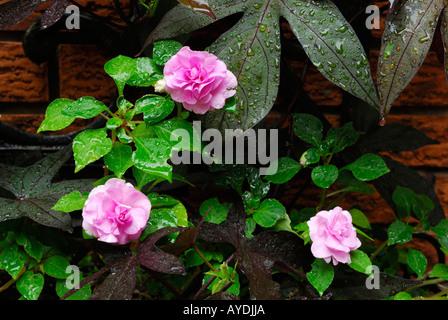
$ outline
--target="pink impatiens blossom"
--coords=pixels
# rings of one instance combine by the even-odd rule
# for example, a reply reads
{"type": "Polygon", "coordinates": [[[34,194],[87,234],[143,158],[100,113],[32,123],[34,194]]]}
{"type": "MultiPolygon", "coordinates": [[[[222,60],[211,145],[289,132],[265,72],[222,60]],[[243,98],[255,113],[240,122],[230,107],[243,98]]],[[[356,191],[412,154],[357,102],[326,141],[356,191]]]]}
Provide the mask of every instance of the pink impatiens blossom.
{"type": "Polygon", "coordinates": [[[171,96],[174,101],[182,103],[184,107],[188,110],[198,114],[203,114],[210,110],[222,108],[225,105],[226,99],[232,97],[236,92],[237,80],[234,74],[228,70],[226,64],[214,55],[204,51],[193,51],[187,46],[180,49],[165,65],[164,70],[165,89],[171,96]]]}
{"type": "Polygon", "coordinates": [[[361,243],[357,236],[356,230],[352,223],[352,218],[349,212],[339,207],[335,207],[334,209],[327,211],[320,211],[307,222],[309,228],[309,232],[312,243],[311,247],[311,251],[314,257],[324,259],[328,264],[332,260],[334,265],[341,263],[351,263],[350,252],[351,251],[355,250],[361,246],[361,243]]]}
{"type": "Polygon", "coordinates": [[[138,239],[141,233],[146,226],[149,218],[151,208],[151,204],[148,198],[141,192],[136,189],[130,184],[121,179],[113,178],[108,180],[105,184],[95,187],[90,193],[88,198],[85,203],[82,214],[83,218],[82,226],[87,234],[95,237],[104,242],[112,243],[125,244],[132,240],[138,239]]]}

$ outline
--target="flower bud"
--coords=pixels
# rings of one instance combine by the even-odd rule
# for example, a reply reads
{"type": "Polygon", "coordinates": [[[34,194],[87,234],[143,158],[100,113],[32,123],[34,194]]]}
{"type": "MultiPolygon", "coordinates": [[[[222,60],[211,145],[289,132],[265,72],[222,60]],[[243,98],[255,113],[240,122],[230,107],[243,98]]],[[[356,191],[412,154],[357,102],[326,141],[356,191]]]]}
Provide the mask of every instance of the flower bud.
{"type": "Polygon", "coordinates": [[[166,80],[162,79],[156,82],[154,86],[155,92],[162,93],[166,92],[165,81],[166,80]]]}

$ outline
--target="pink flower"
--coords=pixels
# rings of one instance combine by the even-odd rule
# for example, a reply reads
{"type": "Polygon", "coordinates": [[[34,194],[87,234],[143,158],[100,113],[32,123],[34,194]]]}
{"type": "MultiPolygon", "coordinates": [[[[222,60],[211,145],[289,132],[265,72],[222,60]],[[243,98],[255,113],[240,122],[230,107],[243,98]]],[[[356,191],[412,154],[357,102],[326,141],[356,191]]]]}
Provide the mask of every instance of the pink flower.
{"type": "Polygon", "coordinates": [[[124,244],[139,237],[142,231],[146,226],[150,214],[151,204],[148,198],[141,192],[135,189],[131,184],[117,178],[113,178],[108,180],[105,184],[94,188],[90,193],[82,212],[83,220],[82,226],[87,234],[96,237],[101,241],[112,243],[124,244]]]}
{"type": "Polygon", "coordinates": [[[312,241],[311,251],[315,258],[323,258],[328,264],[332,259],[335,266],[340,262],[343,263],[351,263],[350,252],[351,251],[355,250],[361,246],[361,242],[357,237],[356,230],[352,224],[352,218],[349,212],[337,207],[329,211],[321,211],[311,218],[307,223],[309,227],[310,237],[312,241]]]}
{"type": "Polygon", "coordinates": [[[166,87],[166,91],[170,94],[173,100],[182,103],[184,107],[188,110],[198,114],[203,114],[210,110],[222,108],[225,104],[226,99],[233,96],[236,92],[235,90],[228,90],[237,87],[237,80],[233,73],[228,70],[226,64],[220,60],[214,55],[204,51],[193,51],[188,47],[183,47],[179,52],[172,57],[166,64],[164,68],[164,78],[166,87]]]}

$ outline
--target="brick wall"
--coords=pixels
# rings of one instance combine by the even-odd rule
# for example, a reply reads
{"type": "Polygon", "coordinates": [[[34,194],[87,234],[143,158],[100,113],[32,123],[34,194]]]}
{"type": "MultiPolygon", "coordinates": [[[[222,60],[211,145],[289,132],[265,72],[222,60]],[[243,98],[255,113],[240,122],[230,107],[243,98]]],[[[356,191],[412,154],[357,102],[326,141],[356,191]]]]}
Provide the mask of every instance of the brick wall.
{"type": "MultiPolygon", "coordinates": [[[[91,44],[62,43],[58,47],[53,61],[37,65],[29,60],[24,54],[21,42],[24,32],[31,22],[46,8],[43,4],[30,18],[0,33],[0,108],[1,120],[34,133],[43,119],[43,114],[48,103],[58,97],[76,99],[82,96],[93,96],[105,102],[110,101],[115,91],[114,83],[105,73],[103,69],[104,64],[109,58],[106,52],[91,44]]],[[[434,52],[430,52],[418,74],[395,103],[388,119],[388,123],[401,123],[411,125],[423,132],[431,138],[438,140],[440,144],[427,146],[412,152],[388,153],[392,158],[419,169],[426,176],[433,177],[434,185],[448,218],[448,86],[445,78],[444,69],[434,52]]],[[[326,80],[312,65],[306,76],[305,89],[317,104],[329,110],[329,119],[337,124],[337,119],[331,115],[331,108],[337,108],[342,102],[342,90],[326,80]]],[[[373,222],[389,223],[393,221],[393,212],[379,195],[358,196],[355,200],[362,201],[363,207],[373,222]]],[[[111,6],[112,1],[105,0],[99,1],[79,0],[80,5],[84,5],[97,14],[120,24],[119,18],[111,6]]],[[[380,41],[382,30],[373,32],[373,39],[370,51],[370,61],[373,74],[375,73],[380,41]]],[[[292,187],[285,193],[285,198],[292,197],[297,189],[292,187]]],[[[301,64],[294,65],[300,72],[301,64]]],[[[1,4],[7,0],[0,0],[1,4]]]]}

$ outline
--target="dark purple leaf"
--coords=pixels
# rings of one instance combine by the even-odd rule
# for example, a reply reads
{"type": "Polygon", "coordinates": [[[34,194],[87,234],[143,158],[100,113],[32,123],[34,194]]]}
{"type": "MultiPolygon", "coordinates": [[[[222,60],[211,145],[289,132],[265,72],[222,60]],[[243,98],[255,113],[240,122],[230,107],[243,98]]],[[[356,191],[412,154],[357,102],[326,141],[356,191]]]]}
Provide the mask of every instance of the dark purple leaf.
{"type": "Polygon", "coordinates": [[[13,0],[0,5],[0,31],[14,25],[20,22],[29,16],[39,5],[46,1],[36,0],[13,0]]]}
{"type": "Polygon", "coordinates": [[[60,211],[56,211],[51,209],[61,197],[73,191],[88,192],[93,188],[93,180],[74,180],[52,183],[52,180],[61,167],[71,156],[71,148],[67,148],[59,151],[44,158],[33,165],[25,168],[9,166],[4,164],[0,164],[0,187],[9,191],[17,198],[15,199],[8,199],[0,198],[0,222],[23,217],[27,217],[43,225],[72,231],[71,219],[70,215],[60,211]]]}
{"type": "Polygon", "coordinates": [[[131,254],[129,254],[121,258],[121,262],[116,264],[110,268],[110,274],[106,278],[95,290],[89,299],[96,300],[129,300],[132,296],[135,287],[137,274],[136,261],[136,257],[131,254]]]}
{"type": "MultiPolygon", "coordinates": [[[[252,127],[265,117],[272,107],[277,96],[280,76],[280,58],[281,48],[279,22],[281,17],[285,18],[310,59],[322,74],[335,84],[379,109],[379,102],[371,74],[367,57],[355,32],[333,2],[326,0],[308,1],[280,0],[240,1],[215,0],[212,4],[213,12],[218,20],[239,13],[244,13],[239,21],[209,46],[209,51],[225,62],[229,70],[233,72],[238,80],[236,99],[238,114],[221,110],[209,111],[204,117],[203,125],[208,128],[217,128],[223,130],[227,128],[240,128],[244,130],[252,127]]],[[[204,27],[216,21],[205,15],[190,10],[184,6],[178,5],[168,12],[147,39],[146,46],[159,40],[170,39],[204,27]]]]}
{"type": "Polygon", "coordinates": [[[444,6],[442,0],[407,0],[404,4],[400,6],[392,13],[387,15],[386,22],[386,27],[382,37],[382,42],[378,65],[377,79],[378,85],[378,90],[381,106],[382,122],[388,114],[391,107],[399,95],[411,81],[424,61],[431,45],[439,16],[444,6]]]}
{"type": "Polygon", "coordinates": [[[258,300],[275,299],[280,299],[280,285],[272,279],[272,269],[277,262],[296,268],[300,265],[303,258],[302,253],[304,248],[302,240],[296,235],[292,233],[284,231],[276,232],[263,232],[251,238],[246,238],[245,234],[246,220],[246,215],[243,204],[240,203],[233,206],[229,212],[226,222],[221,225],[210,223],[204,223],[199,229],[199,237],[206,241],[220,243],[224,242],[229,243],[236,249],[235,254],[235,258],[237,265],[249,280],[249,286],[251,297],[258,300]]]}
{"type": "Polygon", "coordinates": [[[186,274],[185,268],[182,262],[175,256],[169,253],[166,253],[154,245],[158,240],[167,235],[185,230],[187,228],[174,228],[168,227],[159,230],[151,234],[149,238],[144,241],[139,247],[137,258],[137,263],[146,267],[154,271],[169,274],[186,274]]]}
{"type": "MultiPolygon", "coordinates": [[[[165,252],[155,246],[156,242],[167,235],[185,230],[187,228],[175,228],[167,227],[158,230],[150,235],[145,241],[140,244],[137,254],[129,250],[123,250],[123,247],[109,246],[96,246],[94,243],[93,247],[99,249],[100,252],[107,252],[108,260],[112,257],[116,257],[97,272],[84,280],[80,284],[80,288],[87,284],[95,281],[104,273],[109,272],[108,276],[96,287],[90,299],[113,300],[128,300],[132,298],[136,283],[137,266],[141,265],[153,271],[170,274],[186,274],[185,268],[181,261],[173,255],[165,252]]],[[[64,299],[76,292],[76,290],[71,290],[62,298],[64,299]]]]}
{"type": "Polygon", "coordinates": [[[69,5],[69,1],[67,0],[53,0],[49,7],[46,10],[42,16],[41,25],[41,29],[45,29],[49,27],[55,23],[63,16],[66,11],[67,6],[69,5]]]}
{"type": "Polygon", "coordinates": [[[206,14],[207,15],[213,19],[215,19],[215,15],[213,14],[212,10],[209,5],[208,0],[178,0],[178,2],[193,10],[197,12],[206,14]]]}

